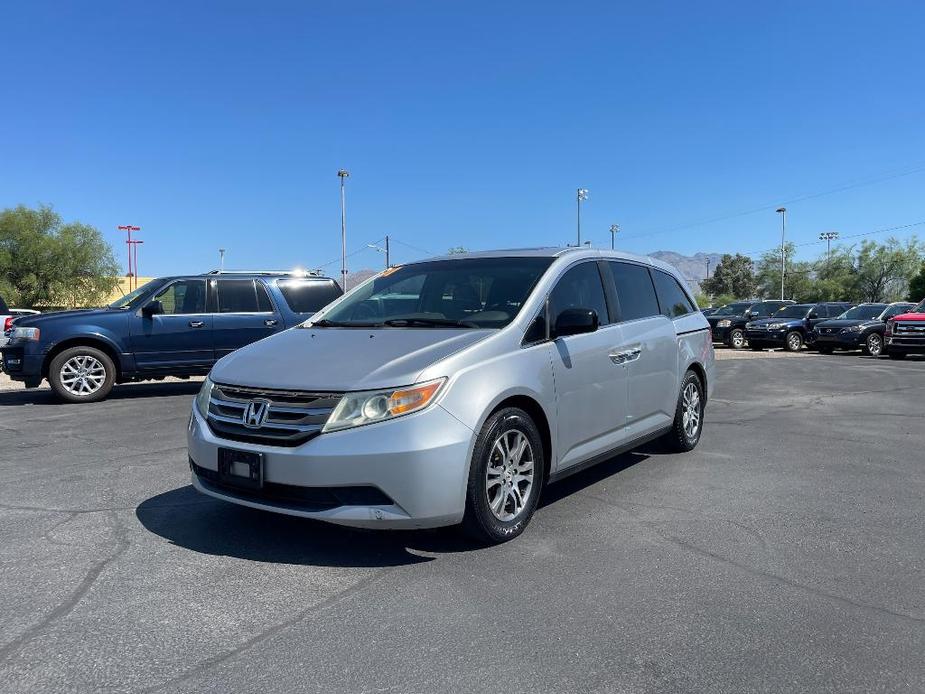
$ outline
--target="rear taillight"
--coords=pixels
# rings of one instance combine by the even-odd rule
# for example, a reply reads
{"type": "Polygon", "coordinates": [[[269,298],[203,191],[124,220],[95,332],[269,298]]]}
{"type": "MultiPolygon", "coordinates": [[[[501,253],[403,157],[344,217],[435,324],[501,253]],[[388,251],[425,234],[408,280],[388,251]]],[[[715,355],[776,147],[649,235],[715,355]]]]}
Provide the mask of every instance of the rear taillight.
{"type": "Polygon", "coordinates": [[[7,316],[4,322],[3,331],[5,332],[11,329],[12,328],[13,318],[12,316],[7,316]]]}

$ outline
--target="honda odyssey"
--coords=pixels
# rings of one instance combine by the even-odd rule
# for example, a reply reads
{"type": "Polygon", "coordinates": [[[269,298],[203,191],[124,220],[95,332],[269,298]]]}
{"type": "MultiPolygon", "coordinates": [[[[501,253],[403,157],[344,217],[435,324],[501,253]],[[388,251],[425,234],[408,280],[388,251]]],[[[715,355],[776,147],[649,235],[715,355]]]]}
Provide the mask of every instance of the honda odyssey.
{"type": "Polygon", "coordinates": [[[704,409],[713,385],[714,355],[709,327],[678,272],[663,262],[621,253],[572,248],[515,250],[456,255],[390,268],[344,295],[301,325],[238,350],[217,362],[194,402],[187,432],[193,486],[204,494],[254,508],[362,527],[420,528],[459,524],[482,541],[501,542],[521,534],[535,511],[544,485],[658,437],[675,452],[693,450],[702,435],[704,409]]]}

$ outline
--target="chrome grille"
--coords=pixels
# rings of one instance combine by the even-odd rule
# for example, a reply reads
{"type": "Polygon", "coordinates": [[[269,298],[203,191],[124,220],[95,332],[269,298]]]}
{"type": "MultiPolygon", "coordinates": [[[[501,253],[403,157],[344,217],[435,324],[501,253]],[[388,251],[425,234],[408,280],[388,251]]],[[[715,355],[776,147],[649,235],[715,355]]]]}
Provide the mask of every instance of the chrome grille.
{"type": "Polygon", "coordinates": [[[233,440],[279,446],[297,446],[318,435],[341,398],[342,393],[323,393],[258,389],[220,384],[215,384],[210,402],[207,420],[210,428],[216,436],[233,440]],[[268,401],[268,411],[265,422],[257,428],[247,427],[244,422],[244,414],[248,404],[256,399],[268,401]]]}
{"type": "Polygon", "coordinates": [[[925,322],[918,323],[910,322],[899,322],[894,325],[894,334],[901,335],[908,335],[925,337],[925,322]]]}

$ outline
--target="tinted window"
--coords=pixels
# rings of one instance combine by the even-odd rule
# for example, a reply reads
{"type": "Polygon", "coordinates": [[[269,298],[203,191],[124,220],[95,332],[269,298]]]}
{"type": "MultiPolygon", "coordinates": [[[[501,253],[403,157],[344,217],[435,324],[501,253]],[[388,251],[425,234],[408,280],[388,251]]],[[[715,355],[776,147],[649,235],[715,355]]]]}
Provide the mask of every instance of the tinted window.
{"type": "Polygon", "coordinates": [[[869,304],[854,307],[840,314],[836,317],[843,319],[873,319],[878,317],[887,307],[883,304],[869,304]]]}
{"type": "Polygon", "coordinates": [[[651,270],[662,314],[670,318],[675,318],[694,312],[694,305],[675,278],[668,274],[658,270],[651,270]]]}
{"type": "Polygon", "coordinates": [[[660,311],[654,287],[647,268],[642,266],[624,262],[610,261],[609,265],[620,305],[621,315],[621,320],[626,321],[659,315],[660,311]]]}
{"type": "Polygon", "coordinates": [[[273,312],[273,306],[271,302],[266,288],[263,283],[259,281],[255,281],[255,285],[257,293],[258,305],[258,310],[261,312],[273,312]]]}
{"type": "Polygon", "coordinates": [[[901,304],[903,305],[892,306],[886,311],[883,317],[884,319],[898,315],[909,311],[913,308],[913,304],[901,304]]]}
{"type": "Polygon", "coordinates": [[[607,308],[600,272],[595,262],[583,262],[569,269],[560,279],[550,295],[549,308],[551,319],[554,325],[557,316],[565,309],[574,308],[592,309],[597,313],[600,324],[608,324],[609,320],[607,308]]]}
{"type": "Polygon", "coordinates": [[[280,280],[277,285],[290,309],[296,313],[314,313],[333,301],[342,294],[337,284],[332,280],[280,280]]]}
{"type": "Polygon", "coordinates": [[[765,302],[760,302],[752,305],[749,310],[749,316],[754,318],[759,317],[767,317],[772,315],[786,305],[779,301],[767,301],[765,302]]]}
{"type": "Polygon", "coordinates": [[[811,305],[789,305],[772,315],[775,318],[805,318],[812,307],[811,305]]]}
{"type": "Polygon", "coordinates": [[[385,323],[392,328],[501,328],[508,324],[518,313],[539,279],[553,261],[552,257],[491,257],[422,262],[390,269],[360,287],[325,315],[320,327],[338,327],[379,325],[385,323]]]}
{"type": "Polygon", "coordinates": [[[217,301],[219,313],[251,313],[258,312],[259,308],[254,280],[217,280],[217,301]]]}
{"type": "MultiPolygon", "coordinates": [[[[732,304],[728,304],[716,310],[712,315],[741,315],[745,310],[749,309],[750,305],[749,303],[734,303],[732,304]]],[[[611,265],[617,265],[616,263],[611,265]]]]}
{"type": "Polygon", "coordinates": [[[205,280],[182,280],[173,283],[155,295],[154,299],[162,302],[164,314],[193,314],[205,312],[205,303],[206,289],[205,280]]]}

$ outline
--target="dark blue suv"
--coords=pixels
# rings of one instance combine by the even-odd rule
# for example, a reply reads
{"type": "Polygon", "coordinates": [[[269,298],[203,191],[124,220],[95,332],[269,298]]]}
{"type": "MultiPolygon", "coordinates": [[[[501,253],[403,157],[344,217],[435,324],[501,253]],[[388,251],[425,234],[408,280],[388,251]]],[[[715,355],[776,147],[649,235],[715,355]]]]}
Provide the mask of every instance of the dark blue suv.
{"type": "Polygon", "coordinates": [[[806,342],[812,342],[814,335],[813,328],[818,322],[839,316],[854,305],[846,302],[822,302],[813,304],[795,304],[784,307],[768,318],[749,322],[745,326],[747,339],[752,350],[760,350],[768,347],[781,346],[789,351],[798,352],[806,342]]]}
{"type": "Polygon", "coordinates": [[[55,393],[66,402],[93,402],[105,398],[114,384],[173,376],[205,375],[219,358],[241,347],[298,324],[342,294],[340,287],[333,279],[301,274],[261,272],[215,272],[206,275],[157,278],[103,309],[66,311],[17,319],[2,350],[4,369],[12,379],[36,388],[46,377],[55,393]]]}

